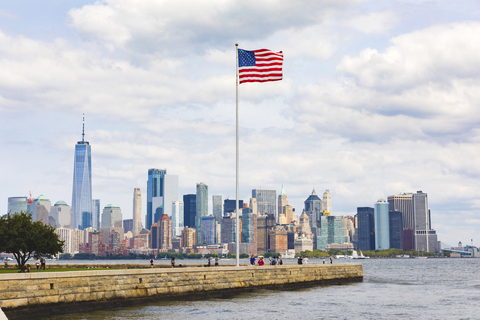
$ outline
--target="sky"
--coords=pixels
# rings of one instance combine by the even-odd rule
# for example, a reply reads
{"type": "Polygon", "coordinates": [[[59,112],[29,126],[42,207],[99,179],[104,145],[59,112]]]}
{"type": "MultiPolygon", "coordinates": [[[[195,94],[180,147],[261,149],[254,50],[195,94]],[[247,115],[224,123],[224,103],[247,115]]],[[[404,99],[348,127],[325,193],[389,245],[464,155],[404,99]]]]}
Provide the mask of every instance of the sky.
{"type": "Polygon", "coordinates": [[[282,183],[291,204],[300,215],[305,200],[314,188],[320,196],[327,189],[332,195],[332,215],[355,215],[357,207],[370,206],[390,195],[421,190],[427,192],[433,228],[444,245],[456,245],[458,241],[479,246],[480,208],[479,180],[480,176],[480,109],[480,2],[467,0],[451,1],[392,0],[258,1],[192,0],[178,1],[144,0],[64,1],[0,0],[0,206],[6,213],[8,197],[43,194],[54,203],[62,199],[71,205],[74,146],[81,138],[83,112],[85,116],[85,138],[92,146],[93,197],[101,200],[101,208],[108,204],[119,204],[125,219],[132,217],[134,187],[141,187],[145,215],[147,172],[149,168],[167,169],[167,173],[179,176],[179,195],[195,193],[196,183],[203,182],[209,186],[209,200],[214,193],[235,200],[235,43],[247,50],[264,48],[284,53],[283,81],[241,84],[239,89],[240,161],[240,199],[248,202],[253,188],[281,190],[282,183]]]}

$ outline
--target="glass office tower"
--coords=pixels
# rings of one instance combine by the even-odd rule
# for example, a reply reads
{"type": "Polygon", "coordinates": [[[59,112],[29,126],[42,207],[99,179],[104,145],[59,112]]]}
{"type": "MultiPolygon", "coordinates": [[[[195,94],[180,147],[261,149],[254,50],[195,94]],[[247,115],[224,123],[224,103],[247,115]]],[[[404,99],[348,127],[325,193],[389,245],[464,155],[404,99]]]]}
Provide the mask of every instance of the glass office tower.
{"type": "Polygon", "coordinates": [[[73,181],[72,202],[72,228],[77,228],[82,230],[86,226],[92,226],[92,179],[91,156],[91,147],[88,142],[84,140],[84,129],[82,135],[82,141],[76,142],[75,151],[73,181]],[[83,218],[91,220],[89,221],[83,221],[83,218]]]}

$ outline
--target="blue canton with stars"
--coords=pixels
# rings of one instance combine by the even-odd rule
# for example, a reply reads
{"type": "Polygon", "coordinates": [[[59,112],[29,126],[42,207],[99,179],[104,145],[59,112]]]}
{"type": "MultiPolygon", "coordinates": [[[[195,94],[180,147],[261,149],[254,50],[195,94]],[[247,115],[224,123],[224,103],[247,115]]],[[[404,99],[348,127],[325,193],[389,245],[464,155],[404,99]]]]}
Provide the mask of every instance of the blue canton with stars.
{"type": "Polygon", "coordinates": [[[253,66],[255,66],[256,58],[255,60],[255,55],[253,51],[249,51],[240,49],[238,49],[238,53],[239,63],[238,67],[253,66]]]}

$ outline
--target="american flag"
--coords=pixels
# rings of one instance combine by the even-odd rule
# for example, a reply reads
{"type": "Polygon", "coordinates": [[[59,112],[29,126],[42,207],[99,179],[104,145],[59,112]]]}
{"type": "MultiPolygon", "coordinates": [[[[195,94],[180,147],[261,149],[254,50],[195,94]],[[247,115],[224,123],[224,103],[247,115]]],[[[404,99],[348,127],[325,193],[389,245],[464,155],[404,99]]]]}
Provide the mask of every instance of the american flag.
{"type": "Polygon", "coordinates": [[[254,82],[260,82],[277,81],[282,80],[283,52],[273,52],[267,49],[262,49],[250,51],[241,49],[238,49],[239,83],[254,82]]]}

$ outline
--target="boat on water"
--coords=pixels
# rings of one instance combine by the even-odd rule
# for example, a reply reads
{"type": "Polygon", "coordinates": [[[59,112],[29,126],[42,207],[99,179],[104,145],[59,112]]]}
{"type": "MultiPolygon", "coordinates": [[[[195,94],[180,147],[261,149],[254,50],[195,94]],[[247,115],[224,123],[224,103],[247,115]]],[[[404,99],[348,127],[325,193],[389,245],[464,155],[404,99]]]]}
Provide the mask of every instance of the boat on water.
{"type": "Polygon", "coordinates": [[[367,259],[371,258],[369,257],[364,256],[362,252],[361,251],[360,249],[360,254],[359,256],[356,250],[353,250],[352,252],[352,256],[348,256],[353,259],[367,259]]]}

